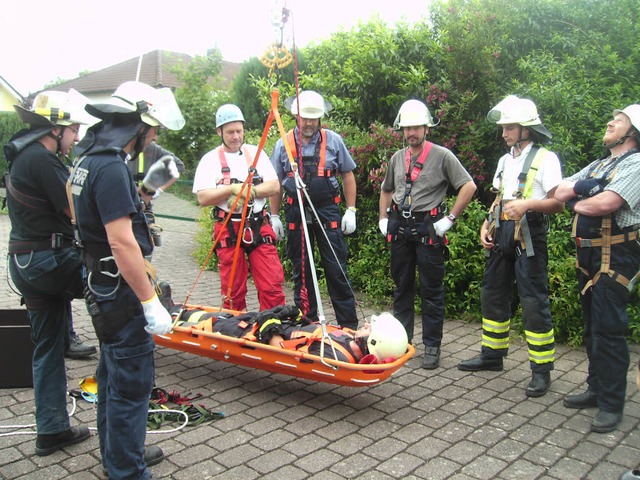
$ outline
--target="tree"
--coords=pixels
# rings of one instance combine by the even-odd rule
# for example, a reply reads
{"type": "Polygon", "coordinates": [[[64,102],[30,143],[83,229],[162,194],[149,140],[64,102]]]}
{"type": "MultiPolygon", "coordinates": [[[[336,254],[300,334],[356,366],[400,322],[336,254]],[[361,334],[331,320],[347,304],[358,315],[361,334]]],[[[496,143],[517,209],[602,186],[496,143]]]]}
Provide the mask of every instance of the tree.
{"type": "Polygon", "coordinates": [[[193,170],[202,156],[214,147],[216,142],[215,127],[215,113],[218,106],[230,101],[229,94],[222,89],[217,90],[215,80],[222,71],[222,58],[220,52],[215,49],[209,51],[206,56],[197,56],[185,66],[179,64],[174,68],[181,85],[176,89],[175,96],[186,121],[184,128],[179,131],[163,130],[160,136],[159,142],[168,149],[175,152],[184,162],[187,170],[193,170]]]}

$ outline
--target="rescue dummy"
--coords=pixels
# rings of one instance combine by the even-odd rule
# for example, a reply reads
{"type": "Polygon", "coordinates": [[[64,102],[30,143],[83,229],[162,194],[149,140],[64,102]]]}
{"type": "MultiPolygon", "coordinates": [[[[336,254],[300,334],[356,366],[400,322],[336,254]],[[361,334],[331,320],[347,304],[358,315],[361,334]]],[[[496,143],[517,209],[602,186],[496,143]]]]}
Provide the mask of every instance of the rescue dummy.
{"type": "Polygon", "coordinates": [[[250,312],[236,316],[226,312],[209,312],[196,308],[186,308],[180,315],[181,305],[175,305],[171,310],[173,316],[181,315],[177,326],[194,328],[218,333],[235,338],[242,338],[290,350],[302,351],[314,355],[321,355],[322,342],[325,342],[323,357],[349,363],[387,363],[400,357],[407,351],[408,341],[405,329],[396,318],[388,312],[372,316],[371,321],[358,330],[327,325],[328,337],[323,337],[322,326],[318,323],[305,322],[300,311],[295,305],[284,305],[260,312],[250,312]]]}

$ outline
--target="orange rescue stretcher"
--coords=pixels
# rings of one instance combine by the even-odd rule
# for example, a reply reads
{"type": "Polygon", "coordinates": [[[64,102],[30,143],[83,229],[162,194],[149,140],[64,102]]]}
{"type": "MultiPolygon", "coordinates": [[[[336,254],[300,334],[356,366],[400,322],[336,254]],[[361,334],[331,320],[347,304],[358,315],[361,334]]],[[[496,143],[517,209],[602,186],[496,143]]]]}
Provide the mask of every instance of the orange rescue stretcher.
{"type": "MultiPolygon", "coordinates": [[[[241,338],[236,338],[208,331],[196,324],[188,327],[175,326],[171,332],[165,335],[158,335],[154,337],[156,344],[166,347],[235,364],[315,381],[353,387],[371,386],[383,382],[402,367],[415,353],[415,348],[409,343],[406,354],[392,362],[381,364],[357,364],[338,361],[299,351],[275,347],[241,338]]],[[[187,309],[194,308],[210,312],[228,311],[234,314],[242,313],[219,308],[199,305],[186,305],[187,309]]],[[[201,323],[210,322],[204,319],[201,323]]]]}

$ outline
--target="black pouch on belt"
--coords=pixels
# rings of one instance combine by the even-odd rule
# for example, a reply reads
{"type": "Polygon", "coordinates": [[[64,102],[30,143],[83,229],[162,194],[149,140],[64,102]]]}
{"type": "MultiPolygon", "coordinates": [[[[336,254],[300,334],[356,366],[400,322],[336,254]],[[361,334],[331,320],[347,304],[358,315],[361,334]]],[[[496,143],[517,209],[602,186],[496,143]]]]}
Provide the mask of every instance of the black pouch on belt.
{"type": "Polygon", "coordinates": [[[88,312],[89,312],[96,335],[99,341],[108,343],[114,340],[118,332],[138,313],[142,313],[142,307],[128,307],[109,312],[105,314],[101,310],[94,293],[86,285],[83,292],[88,312]]]}

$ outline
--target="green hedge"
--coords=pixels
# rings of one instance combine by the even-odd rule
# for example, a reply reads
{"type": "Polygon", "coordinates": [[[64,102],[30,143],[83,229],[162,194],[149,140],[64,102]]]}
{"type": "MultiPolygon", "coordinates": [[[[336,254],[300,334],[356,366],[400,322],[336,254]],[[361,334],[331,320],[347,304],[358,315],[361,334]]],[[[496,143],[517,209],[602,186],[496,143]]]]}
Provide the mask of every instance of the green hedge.
{"type": "MultiPolygon", "coordinates": [[[[355,172],[358,189],[357,233],[347,238],[349,249],[349,276],[360,300],[377,308],[385,309],[391,306],[394,286],[389,269],[389,250],[386,240],[378,231],[378,207],[380,186],[389,157],[402,146],[401,136],[390,128],[373,124],[366,133],[348,125],[329,127],[342,134],[358,166],[355,172]]],[[[449,234],[449,259],[446,266],[445,285],[447,317],[479,322],[481,318],[480,294],[485,258],[479,239],[479,231],[487,211],[487,205],[474,198],[449,234]]],[[[575,269],[575,247],[570,235],[571,216],[568,210],[551,217],[548,238],[550,296],[557,341],[576,346],[581,344],[583,329],[575,269]]],[[[206,208],[202,213],[196,258],[201,265],[210,252],[212,224],[206,208]]],[[[640,302],[636,285],[629,306],[629,339],[635,342],[640,341],[640,302]]],[[[278,249],[288,279],[292,268],[284,253],[284,242],[278,242],[278,249]]],[[[517,331],[522,331],[521,310],[517,308],[511,323],[517,331]]],[[[278,137],[273,134],[264,150],[270,153],[278,137]]],[[[324,286],[321,266],[317,267],[322,290],[324,286]]],[[[415,310],[419,312],[420,304],[416,290],[415,310]]],[[[211,256],[208,268],[215,267],[215,256],[211,256]]],[[[455,197],[449,196],[448,201],[450,208],[455,197]]],[[[255,138],[255,133],[247,138],[255,138]]]]}

